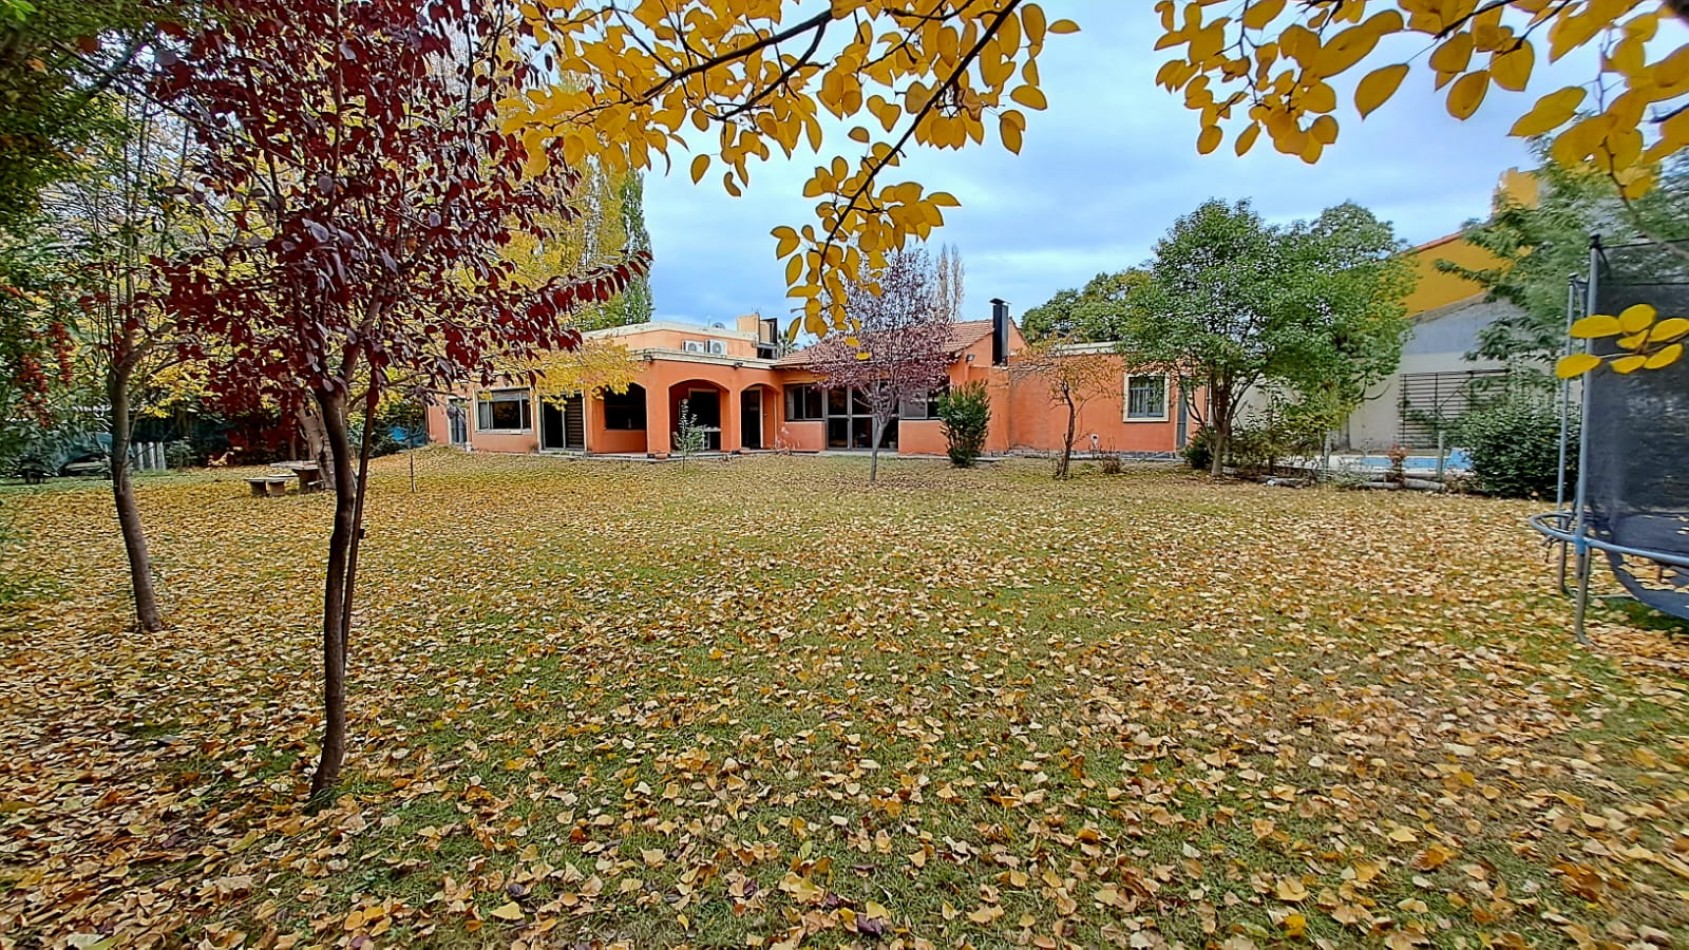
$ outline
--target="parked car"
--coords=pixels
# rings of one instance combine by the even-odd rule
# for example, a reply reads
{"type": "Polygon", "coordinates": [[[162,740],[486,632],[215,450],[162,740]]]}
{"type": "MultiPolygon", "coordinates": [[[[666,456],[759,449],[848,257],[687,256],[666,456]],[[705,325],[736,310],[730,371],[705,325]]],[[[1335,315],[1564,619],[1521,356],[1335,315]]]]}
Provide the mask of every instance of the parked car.
{"type": "Polygon", "coordinates": [[[110,460],[108,454],[102,451],[80,453],[71,457],[61,464],[57,474],[62,477],[91,476],[110,477],[110,460]]]}

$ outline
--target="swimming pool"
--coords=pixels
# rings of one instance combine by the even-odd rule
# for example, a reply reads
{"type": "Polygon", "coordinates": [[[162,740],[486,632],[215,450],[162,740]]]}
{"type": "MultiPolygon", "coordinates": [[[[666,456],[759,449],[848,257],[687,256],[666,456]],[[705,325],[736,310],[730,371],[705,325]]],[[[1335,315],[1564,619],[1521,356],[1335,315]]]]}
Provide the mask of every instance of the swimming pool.
{"type": "MultiPolygon", "coordinates": [[[[1361,455],[1357,456],[1331,456],[1332,468],[1387,470],[1391,468],[1391,460],[1383,455],[1361,455]]],[[[1404,471],[1420,473],[1435,473],[1438,467],[1438,456],[1410,455],[1403,462],[1404,471]]],[[[1456,449],[1450,451],[1443,467],[1444,471],[1465,472],[1471,470],[1470,456],[1463,450],[1456,449]]]]}

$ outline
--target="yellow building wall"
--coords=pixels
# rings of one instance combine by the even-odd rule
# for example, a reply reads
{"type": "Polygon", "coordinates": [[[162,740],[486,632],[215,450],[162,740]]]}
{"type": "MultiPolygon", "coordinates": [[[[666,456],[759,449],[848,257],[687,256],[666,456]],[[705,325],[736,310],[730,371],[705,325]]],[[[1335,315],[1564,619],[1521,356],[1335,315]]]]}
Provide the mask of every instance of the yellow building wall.
{"type": "MultiPolygon", "coordinates": [[[[1436,268],[1437,260],[1447,260],[1471,270],[1491,268],[1501,263],[1497,257],[1465,240],[1458,232],[1423,244],[1408,252],[1414,260],[1418,279],[1414,291],[1405,300],[1409,315],[1414,316],[1485,292],[1480,285],[1453,274],[1443,273],[1436,268]]],[[[1497,188],[1496,201],[1498,207],[1502,201],[1533,206],[1537,203],[1539,186],[1534,175],[1510,168],[1501,178],[1497,188]]]]}
{"type": "Polygon", "coordinates": [[[1499,265],[1500,259],[1454,234],[1422,245],[1409,252],[1414,261],[1417,278],[1415,288],[1405,301],[1410,317],[1483,293],[1483,287],[1460,276],[1440,271],[1436,265],[1438,260],[1448,260],[1470,269],[1484,269],[1499,265]]]}

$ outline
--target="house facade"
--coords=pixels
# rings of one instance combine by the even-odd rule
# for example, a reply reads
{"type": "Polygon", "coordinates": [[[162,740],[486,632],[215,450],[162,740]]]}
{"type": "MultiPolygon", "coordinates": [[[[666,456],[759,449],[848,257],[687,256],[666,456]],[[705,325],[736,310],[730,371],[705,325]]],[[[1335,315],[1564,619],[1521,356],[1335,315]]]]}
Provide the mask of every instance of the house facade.
{"type": "MultiPolygon", "coordinates": [[[[1484,397],[1487,387],[1501,382],[1509,368],[1501,362],[1466,359],[1478,344],[1480,331],[1498,318],[1518,313],[1518,308],[1505,301],[1490,300],[1482,285],[1437,269],[1437,261],[1447,260],[1472,270],[1495,268],[1501,261],[1457,232],[1419,245],[1408,252],[1415,265],[1418,283],[1405,301],[1412,324],[1396,373],[1377,384],[1336,435],[1336,447],[1376,453],[1397,444],[1416,449],[1437,449],[1439,432],[1484,397]]],[[[1497,196],[1531,206],[1537,201],[1537,181],[1529,174],[1509,169],[1498,185],[1497,196]]]]}
{"type": "MultiPolygon", "coordinates": [[[[557,405],[523,384],[468,389],[428,409],[429,439],[475,451],[527,453],[548,452],[663,458],[673,454],[683,402],[703,432],[707,451],[862,451],[870,448],[872,427],[864,401],[847,390],[827,390],[809,367],[803,350],[782,354],[776,320],[747,315],[731,329],[670,322],[655,322],[589,332],[587,339],[615,342],[627,348],[638,362],[637,382],[624,393],[584,394],[557,405]]],[[[990,454],[1059,452],[1066,433],[1066,408],[1053,400],[1047,380],[1022,372],[1017,360],[1027,344],[1002,302],[994,300],[992,318],[952,324],[948,387],[983,381],[991,397],[992,417],[985,450],[990,454]]],[[[1114,362],[1118,384],[1098,393],[1082,407],[1076,429],[1076,448],[1142,455],[1170,454],[1181,447],[1191,428],[1175,380],[1164,374],[1130,372],[1111,348],[1076,349],[1068,356],[1114,362]]],[[[946,444],[933,393],[929,399],[908,401],[883,436],[882,449],[913,456],[944,455],[946,444]]]]}

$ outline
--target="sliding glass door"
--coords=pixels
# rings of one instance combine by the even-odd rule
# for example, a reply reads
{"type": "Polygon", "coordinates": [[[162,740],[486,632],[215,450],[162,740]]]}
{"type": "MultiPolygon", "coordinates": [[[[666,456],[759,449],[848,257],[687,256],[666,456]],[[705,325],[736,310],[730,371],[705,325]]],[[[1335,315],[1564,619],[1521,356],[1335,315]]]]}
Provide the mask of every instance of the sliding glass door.
{"type": "MultiPolygon", "coordinates": [[[[872,444],[873,423],[868,402],[864,396],[856,390],[833,389],[827,391],[826,421],[828,448],[868,450],[872,444]]],[[[897,447],[898,422],[895,418],[888,422],[880,444],[882,448],[893,449],[897,447]]]]}

